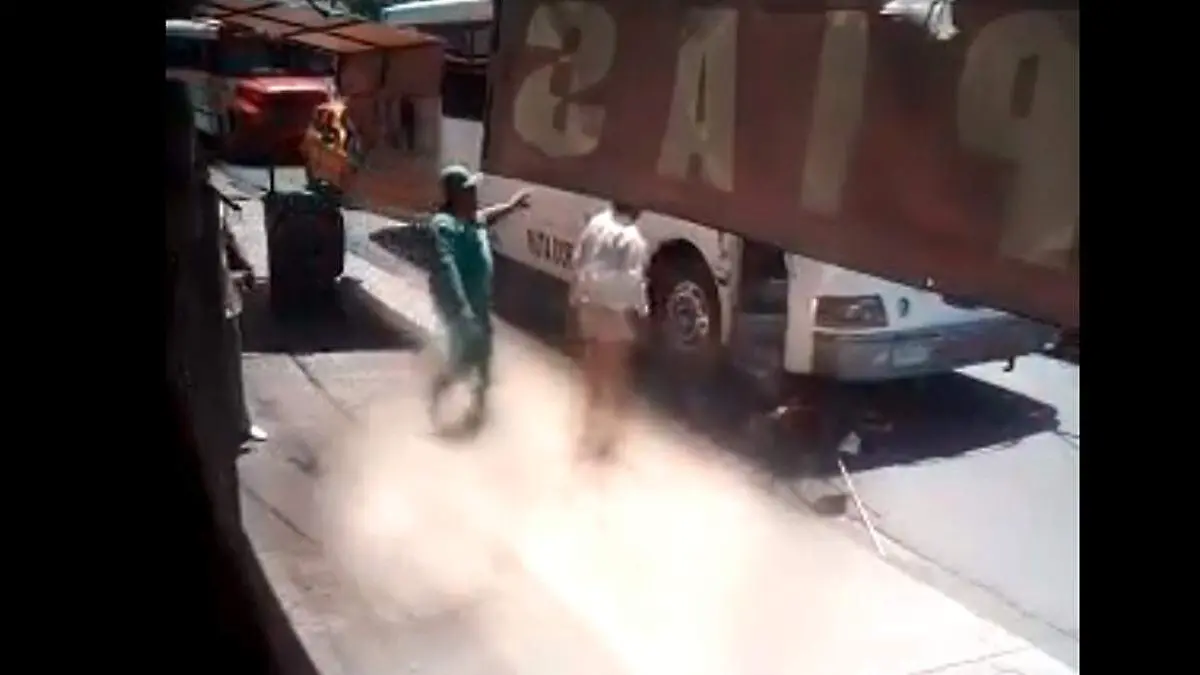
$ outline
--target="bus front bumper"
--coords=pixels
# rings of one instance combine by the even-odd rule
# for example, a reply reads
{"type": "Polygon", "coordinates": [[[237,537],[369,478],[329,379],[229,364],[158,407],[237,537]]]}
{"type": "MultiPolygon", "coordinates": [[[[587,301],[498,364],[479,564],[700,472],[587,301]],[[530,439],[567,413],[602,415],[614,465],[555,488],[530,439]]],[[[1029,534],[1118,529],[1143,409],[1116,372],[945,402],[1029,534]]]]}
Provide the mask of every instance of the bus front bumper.
{"type": "Polygon", "coordinates": [[[1058,332],[1054,327],[1014,317],[1000,317],[955,324],[911,330],[861,334],[815,333],[814,338],[812,373],[845,381],[874,381],[915,377],[947,372],[965,366],[992,361],[1006,360],[1044,350],[1056,341],[1058,332]]]}

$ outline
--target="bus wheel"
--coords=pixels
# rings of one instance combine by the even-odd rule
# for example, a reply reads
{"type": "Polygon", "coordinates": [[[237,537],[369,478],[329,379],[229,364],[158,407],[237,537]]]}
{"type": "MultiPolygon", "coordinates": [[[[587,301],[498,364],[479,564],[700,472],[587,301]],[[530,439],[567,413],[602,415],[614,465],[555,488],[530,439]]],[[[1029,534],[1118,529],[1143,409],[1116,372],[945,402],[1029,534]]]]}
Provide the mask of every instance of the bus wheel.
{"type": "Polygon", "coordinates": [[[721,333],[721,315],[719,298],[713,278],[704,259],[696,251],[686,248],[661,251],[652,264],[650,273],[651,343],[657,365],[671,373],[685,373],[690,377],[704,377],[712,373],[719,361],[721,333]]]}

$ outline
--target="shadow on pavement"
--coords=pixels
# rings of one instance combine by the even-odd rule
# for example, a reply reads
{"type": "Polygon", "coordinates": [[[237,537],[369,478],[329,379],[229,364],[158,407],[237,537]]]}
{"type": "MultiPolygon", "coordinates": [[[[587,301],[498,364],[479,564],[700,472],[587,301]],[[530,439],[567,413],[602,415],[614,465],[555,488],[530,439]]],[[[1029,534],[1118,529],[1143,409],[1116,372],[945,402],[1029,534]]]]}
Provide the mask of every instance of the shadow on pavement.
{"type": "Polygon", "coordinates": [[[356,291],[357,280],[344,277],[338,283],[336,305],[320,309],[304,316],[281,318],[271,312],[269,300],[269,284],[261,279],[244,298],[245,305],[242,317],[243,339],[243,352],[300,354],[345,351],[404,350],[417,348],[416,342],[409,336],[401,334],[378,318],[362,301],[363,294],[356,291]]]}
{"type": "Polygon", "coordinates": [[[768,456],[785,459],[813,449],[805,469],[818,477],[837,475],[837,445],[852,431],[862,440],[858,455],[842,457],[849,471],[855,472],[955,456],[984,448],[1015,444],[1024,438],[1058,428],[1057,414],[1053,406],[957,372],[921,379],[852,386],[829,383],[810,389],[799,399],[788,401],[787,412],[775,419],[769,442],[774,446],[768,456]]]}
{"type": "Polygon", "coordinates": [[[369,237],[371,241],[392,255],[415,265],[423,271],[427,272],[431,270],[434,260],[433,241],[429,231],[425,227],[413,226],[385,227],[372,233],[369,237]]]}
{"type": "Polygon", "coordinates": [[[642,368],[640,387],[644,399],[661,413],[712,441],[721,452],[734,454],[778,480],[804,477],[823,478],[838,476],[837,446],[852,431],[861,439],[859,455],[842,457],[850,473],[961,455],[978,449],[1016,444],[1024,438],[1058,428],[1057,412],[1052,406],[963,374],[955,373],[915,380],[862,385],[803,380],[787,398],[773,403],[766,401],[736,373],[723,373],[717,381],[686,391],[655,368],[642,368]]]}

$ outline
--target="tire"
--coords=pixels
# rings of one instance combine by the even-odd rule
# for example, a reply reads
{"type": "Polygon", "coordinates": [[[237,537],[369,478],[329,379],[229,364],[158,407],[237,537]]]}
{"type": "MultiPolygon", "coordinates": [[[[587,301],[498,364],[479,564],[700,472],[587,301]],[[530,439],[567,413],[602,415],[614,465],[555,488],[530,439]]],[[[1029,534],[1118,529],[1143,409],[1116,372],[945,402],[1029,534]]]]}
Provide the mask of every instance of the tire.
{"type": "Polygon", "coordinates": [[[658,365],[675,374],[685,374],[689,377],[705,377],[712,374],[720,364],[722,327],[720,300],[713,277],[702,257],[693,252],[686,251],[669,255],[655,262],[651,272],[651,314],[650,347],[658,365]]]}

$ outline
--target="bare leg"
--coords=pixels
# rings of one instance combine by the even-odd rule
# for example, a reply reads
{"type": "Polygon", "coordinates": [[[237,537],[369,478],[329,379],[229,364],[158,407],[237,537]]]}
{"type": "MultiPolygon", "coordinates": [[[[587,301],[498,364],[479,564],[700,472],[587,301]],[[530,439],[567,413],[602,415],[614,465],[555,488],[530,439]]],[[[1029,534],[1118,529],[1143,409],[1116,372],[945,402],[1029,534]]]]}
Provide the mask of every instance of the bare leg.
{"type": "Polygon", "coordinates": [[[630,371],[631,343],[624,340],[610,343],[610,359],[606,369],[608,374],[608,397],[610,416],[609,442],[614,447],[620,443],[623,438],[631,400],[630,371]]]}
{"type": "Polygon", "coordinates": [[[597,422],[595,438],[595,453],[601,457],[607,457],[611,455],[616,438],[620,372],[619,363],[620,344],[609,339],[596,342],[596,391],[595,414],[597,422]]]}
{"type": "Polygon", "coordinates": [[[584,386],[583,435],[582,440],[585,454],[592,454],[597,443],[601,429],[601,420],[604,392],[602,354],[600,345],[593,339],[585,339],[582,344],[581,355],[584,386]]]}
{"type": "Polygon", "coordinates": [[[469,364],[467,357],[467,337],[461,325],[450,320],[444,320],[448,330],[449,346],[447,357],[432,382],[429,397],[429,415],[437,424],[437,415],[442,398],[449,387],[466,375],[469,364]]]}
{"type": "Polygon", "coordinates": [[[492,357],[494,352],[493,337],[490,325],[485,323],[482,334],[476,338],[478,342],[473,346],[469,370],[476,375],[476,380],[473,395],[472,407],[467,420],[467,426],[476,429],[485,422],[488,414],[489,404],[488,398],[492,382],[492,357]]]}

